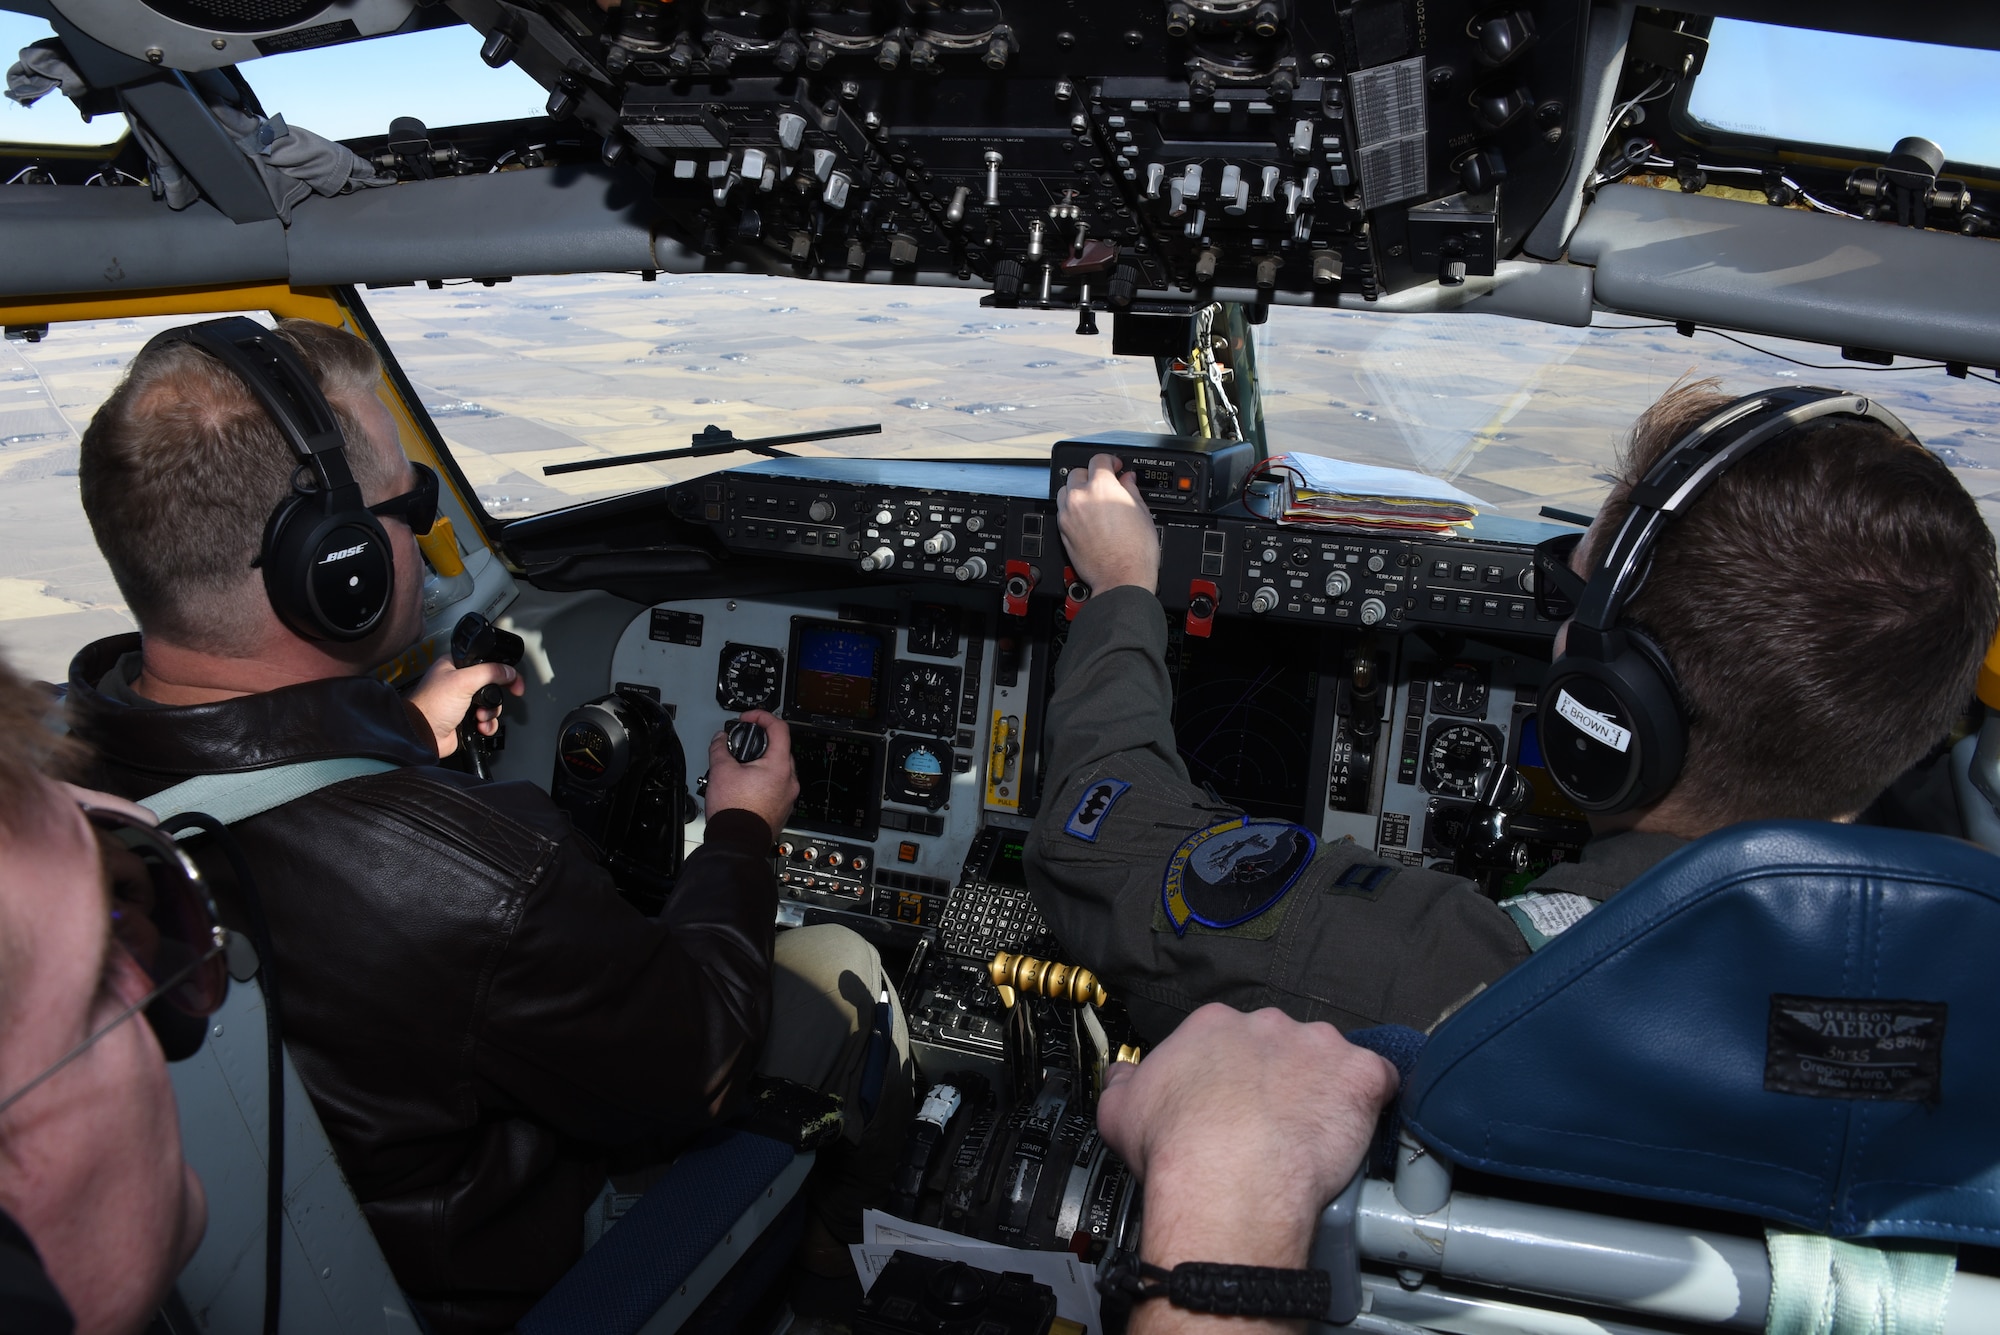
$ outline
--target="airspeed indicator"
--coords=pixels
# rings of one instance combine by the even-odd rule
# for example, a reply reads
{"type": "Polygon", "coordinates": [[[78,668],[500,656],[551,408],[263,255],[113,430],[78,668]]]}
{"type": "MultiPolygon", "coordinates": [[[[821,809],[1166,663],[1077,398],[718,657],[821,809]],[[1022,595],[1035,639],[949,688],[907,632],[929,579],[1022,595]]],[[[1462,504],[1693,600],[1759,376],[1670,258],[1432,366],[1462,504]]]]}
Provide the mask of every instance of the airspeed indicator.
{"type": "Polygon", "coordinates": [[[720,656],[716,693],[718,703],[727,710],[773,709],[777,703],[783,680],[784,660],[780,650],[760,646],[731,643],[725,645],[720,656]]]}

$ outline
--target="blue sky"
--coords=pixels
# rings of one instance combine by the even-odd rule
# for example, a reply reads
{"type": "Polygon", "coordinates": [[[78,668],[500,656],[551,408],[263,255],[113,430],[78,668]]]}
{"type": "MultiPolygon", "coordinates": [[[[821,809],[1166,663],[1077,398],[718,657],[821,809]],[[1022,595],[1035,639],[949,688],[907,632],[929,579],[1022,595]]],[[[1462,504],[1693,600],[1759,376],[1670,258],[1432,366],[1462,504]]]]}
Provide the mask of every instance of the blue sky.
{"type": "Polygon", "coordinates": [[[2000,109],[1994,100],[2000,87],[2000,52],[1879,39],[1718,19],[1712,30],[1710,51],[1687,106],[1691,116],[1717,127],[1778,139],[1886,152],[1903,136],[1919,135],[1937,142],[1951,162],[2000,166],[2000,109]]]}
{"type": "MultiPolygon", "coordinates": [[[[515,66],[492,71],[478,58],[480,36],[470,27],[457,26],[247,61],[239,67],[269,111],[283,114],[288,121],[335,139],[386,133],[390,119],[409,114],[434,127],[539,115],[548,94],[515,66]]],[[[54,144],[98,144],[113,141],[124,132],[122,117],[102,116],[87,124],[60,93],[51,93],[30,109],[0,100],[0,140],[54,144]]],[[[19,47],[54,34],[43,19],[0,9],[0,66],[11,64],[19,47]]]]}

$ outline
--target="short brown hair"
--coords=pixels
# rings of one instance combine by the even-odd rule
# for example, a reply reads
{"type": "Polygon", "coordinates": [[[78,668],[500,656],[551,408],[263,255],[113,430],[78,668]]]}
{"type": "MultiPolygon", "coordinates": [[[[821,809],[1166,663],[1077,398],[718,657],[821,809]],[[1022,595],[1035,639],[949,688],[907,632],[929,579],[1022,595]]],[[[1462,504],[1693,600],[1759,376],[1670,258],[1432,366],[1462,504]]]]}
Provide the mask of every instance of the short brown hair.
{"type": "MultiPolygon", "coordinates": [[[[269,516],[290,491],[298,464],[288,444],[248,388],[227,368],[191,344],[165,344],[135,358],[121,383],[98,411],[82,436],[79,478],[82,503],[100,548],[141,630],[211,653],[247,653],[264,595],[251,563],[258,555],[269,516]]],[[[382,368],[369,344],[349,333],[310,320],[280,321],[276,332],[296,350],[332,405],[347,441],[349,466],[363,487],[393,488],[389,461],[371,447],[354,405],[374,393],[382,368]]]]}
{"type": "Polygon", "coordinates": [[[0,830],[19,835],[31,834],[39,826],[50,790],[48,780],[57,773],[72,768],[82,749],[59,728],[60,709],[50,688],[25,680],[0,656],[0,830]]]}
{"type": "MultiPolygon", "coordinates": [[[[1969,705],[1978,667],[2000,620],[1994,539],[1972,499],[1937,455],[1872,422],[1834,416],[1808,424],[1766,444],[1734,466],[1661,535],[1652,553],[1651,572],[1625,618],[1650,633],[1675,670],[1691,720],[1686,759],[1672,795],[1692,816],[1716,825],[1765,818],[1834,818],[1859,811],[1944,737],[1969,705]]],[[[1730,400],[1707,381],[1673,388],[1641,417],[1621,458],[1620,479],[1602,510],[1600,533],[1613,533],[1629,509],[1628,490],[1685,433],[1730,400]]]]}

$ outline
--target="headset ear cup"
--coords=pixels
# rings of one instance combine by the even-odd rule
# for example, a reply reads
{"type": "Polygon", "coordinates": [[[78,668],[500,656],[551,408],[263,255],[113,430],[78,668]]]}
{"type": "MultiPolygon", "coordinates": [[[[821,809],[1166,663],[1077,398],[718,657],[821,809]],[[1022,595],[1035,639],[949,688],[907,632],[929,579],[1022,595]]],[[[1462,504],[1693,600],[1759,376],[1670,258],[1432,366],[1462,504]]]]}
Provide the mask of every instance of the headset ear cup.
{"type": "Polygon", "coordinates": [[[1676,782],[1684,764],[1688,730],[1688,716],[1676,675],[1663,650],[1642,631],[1628,628],[1626,636],[1635,653],[1631,660],[1645,665],[1629,674],[1636,700],[1643,699],[1641,716],[1648,724],[1647,748],[1643,755],[1640,785],[1633,805],[1648,805],[1661,799],[1676,782]]]}
{"type": "Polygon", "coordinates": [[[1585,811],[1610,814],[1650,804],[1664,795],[1678,776],[1685,750],[1685,719],[1664,655],[1642,636],[1623,630],[1608,633],[1604,658],[1567,653],[1553,664],[1540,692],[1538,710],[1541,746],[1550,774],[1567,796],[1585,811]]]}
{"type": "Polygon", "coordinates": [[[395,586],[393,552],[379,520],[362,508],[336,508],[323,492],[296,493],[277,508],[267,526],[262,566],[267,595],[275,612],[290,629],[309,639],[345,642],[365,638],[381,623],[395,586]]]}

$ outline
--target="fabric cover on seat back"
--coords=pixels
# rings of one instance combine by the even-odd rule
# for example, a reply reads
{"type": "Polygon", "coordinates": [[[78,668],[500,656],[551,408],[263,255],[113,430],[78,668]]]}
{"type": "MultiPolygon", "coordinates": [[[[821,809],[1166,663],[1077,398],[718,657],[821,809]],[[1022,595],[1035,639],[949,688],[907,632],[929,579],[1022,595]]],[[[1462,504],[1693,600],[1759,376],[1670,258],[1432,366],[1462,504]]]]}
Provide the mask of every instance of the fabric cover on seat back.
{"type": "Polygon", "coordinates": [[[2000,857],[1943,836],[1811,822],[1761,822],[1726,828],[1673,855],[1482,993],[1434,1032],[1403,1095],[1404,1118],[1419,1137],[1452,1161],[1497,1174],[1729,1209],[1835,1236],[1903,1237],[1994,1244],[2000,1237],[2000,857]]]}

